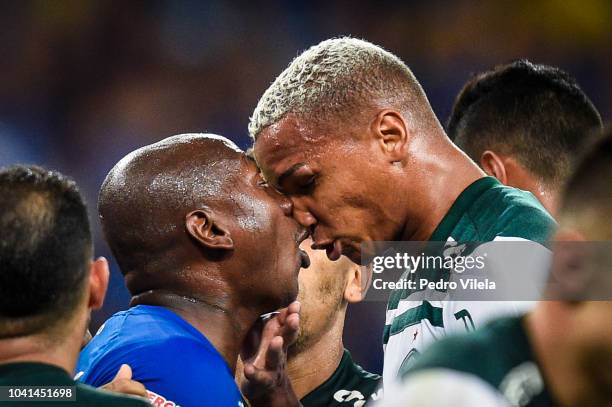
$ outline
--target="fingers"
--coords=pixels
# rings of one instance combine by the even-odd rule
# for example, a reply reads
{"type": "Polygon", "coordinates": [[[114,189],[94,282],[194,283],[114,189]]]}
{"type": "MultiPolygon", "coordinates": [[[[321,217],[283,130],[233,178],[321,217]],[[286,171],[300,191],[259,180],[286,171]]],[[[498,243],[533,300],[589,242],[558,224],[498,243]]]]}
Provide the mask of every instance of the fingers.
{"type": "Polygon", "coordinates": [[[113,380],[113,381],[122,379],[126,379],[130,380],[132,377],[132,370],[130,366],[126,364],[122,364],[119,369],[113,380]]]}
{"type": "Polygon", "coordinates": [[[266,368],[269,370],[277,370],[280,366],[285,357],[283,345],[284,341],[282,337],[276,335],[271,341],[269,345],[268,350],[266,353],[266,368]]]}
{"type": "Polygon", "coordinates": [[[301,305],[299,301],[293,301],[287,308],[288,312],[293,314],[294,313],[299,313],[300,311],[301,305]]]}
{"type": "Polygon", "coordinates": [[[147,398],[147,394],[145,386],[141,383],[133,380],[122,379],[115,382],[111,382],[112,388],[108,390],[119,393],[138,396],[147,398]]]}
{"type": "Polygon", "coordinates": [[[285,320],[284,329],[293,330],[297,330],[299,327],[299,323],[300,319],[299,314],[289,314],[285,320]]]}
{"type": "Polygon", "coordinates": [[[274,316],[264,321],[260,318],[249,332],[241,350],[241,356],[243,360],[248,361],[258,368],[261,369],[268,364],[268,360],[278,360],[281,356],[277,354],[276,350],[270,354],[269,350],[270,344],[274,341],[280,341],[280,348],[285,351],[289,345],[293,343],[297,338],[299,329],[299,313],[301,305],[298,301],[294,301],[288,307],[281,310],[274,316]]]}
{"type": "Polygon", "coordinates": [[[104,256],[100,256],[94,260],[96,261],[94,262],[98,262],[106,266],[108,266],[108,261],[104,256]]]}
{"type": "Polygon", "coordinates": [[[290,315],[295,314],[299,314],[300,309],[301,305],[299,301],[294,301],[287,307],[281,310],[277,316],[277,318],[280,323],[281,324],[285,324],[286,318],[290,315]]]}
{"type": "Polygon", "coordinates": [[[260,319],[258,319],[248,332],[242,347],[241,352],[241,357],[243,360],[247,360],[253,357],[257,352],[260,347],[264,326],[264,322],[260,319]]]}
{"type": "Polygon", "coordinates": [[[243,393],[254,406],[299,406],[300,404],[288,378],[286,368],[286,351],[285,342],[282,336],[274,336],[270,342],[265,355],[265,361],[263,368],[253,363],[245,363],[243,372],[245,379],[242,384],[243,393]]]}
{"type": "Polygon", "coordinates": [[[292,302],[287,308],[281,310],[273,317],[265,321],[265,325],[259,332],[257,348],[250,359],[243,359],[244,364],[243,373],[245,379],[242,384],[243,391],[250,401],[259,400],[252,405],[300,405],[288,379],[286,368],[287,348],[297,337],[299,326],[299,320],[300,302],[292,302]],[[276,402],[271,403],[272,399],[276,402]]]}
{"type": "Polygon", "coordinates": [[[126,364],[122,364],[116,375],[111,382],[101,387],[104,388],[103,389],[117,393],[128,394],[147,398],[146,389],[144,385],[132,379],[132,370],[130,366],[126,364]]]}
{"type": "MultiPolygon", "coordinates": [[[[299,314],[299,302],[293,309],[288,309],[289,312],[285,319],[285,322],[282,326],[280,334],[283,337],[286,347],[290,346],[297,338],[299,330],[300,319],[299,314]]],[[[297,304],[293,303],[292,305],[297,304]]]]}
{"type": "Polygon", "coordinates": [[[275,385],[275,375],[276,374],[264,369],[257,369],[254,365],[250,364],[245,364],[244,371],[244,376],[248,381],[248,385],[253,388],[264,389],[269,389],[275,385]]]}

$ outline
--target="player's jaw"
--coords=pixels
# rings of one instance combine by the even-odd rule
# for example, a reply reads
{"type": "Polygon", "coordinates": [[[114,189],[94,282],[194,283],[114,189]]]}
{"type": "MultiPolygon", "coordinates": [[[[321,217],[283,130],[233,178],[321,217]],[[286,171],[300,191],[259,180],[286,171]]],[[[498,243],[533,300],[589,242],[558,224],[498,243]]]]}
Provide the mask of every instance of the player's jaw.
{"type": "MultiPolygon", "coordinates": [[[[290,217],[284,216],[275,227],[275,232],[272,236],[273,244],[270,248],[270,259],[275,259],[268,267],[270,272],[274,274],[277,279],[267,285],[264,290],[270,289],[275,293],[277,301],[273,308],[264,310],[269,313],[275,309],[286,307],[297,298],[299,289],[298,278],[301,269],[310,267],[310,259],[307,253],[299,247],[302,242],[309,237],[309,232],[290,217]]],[[[260,246],[263,247],[269,246],[267,242],[262,241],[260,246]]],[[[266,256],[266,252],[260,252],[260,256],[266,256]]]]}

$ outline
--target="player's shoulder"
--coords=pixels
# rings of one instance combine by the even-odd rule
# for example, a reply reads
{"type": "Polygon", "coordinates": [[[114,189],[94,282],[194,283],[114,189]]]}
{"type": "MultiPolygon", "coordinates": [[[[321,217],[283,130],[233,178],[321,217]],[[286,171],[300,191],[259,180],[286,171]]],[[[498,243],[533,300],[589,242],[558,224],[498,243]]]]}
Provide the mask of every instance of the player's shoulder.
{"type": "Polygon", "coordinates": [[[136,367],[139,361],[150,361],[166,359],[177,361],[199,359],[207,362],[204,366],[211,365],[215,366],[224,364],[223,358],[205,336],[195,328],[175,314],[167,310],[144,311],[141,309],[126,315],[121,324],[106,325],[100,333],[95,336],[82,352],[81,357],[86,356],[93,359],[104,360],[118,360],[123,358],[125,364],[131,361],[136,367]]]}
{"type": "Polygon", "coordinates": [[[350,372],[350,376],[355,380],[355,386],[360,387],[367,390],[370,389],[373,391],[378,386],[381,376],[375,373],[369,372],[367,371],[354,361],[349,351],[345,349],[341,363],[347,366],[347,371],[350,372]]]}
{"type": "Polygon", "coordinates": [[[165,343],[180,340],[200,342],[206,342],[202,334],[177,314],[163,307],[144,305],[138,305],[127,310],[116,313],[102,326],[92,340],[91,344],[107,344],[114,347],[127,346],[134,344],[161,345],[165,343]]]}
{"type": "Polygon", "coordinates": [[[505,317],[491,321],[483,327],[469,333],[449,336],[434,343],[411,364],[409,368],[399,373],[402,377],[407,378],[416,373],[432,369],[442,369],[474,375],[487,382],[493,387],[497,387],[509,370],[529,358],[530,351],[525,334],[522,328],[522,317],[505,317]]]}
{"type": "Polygon", "coordinates": [[[190,360],[201,360],[206,363],[194,364],[199,367],[199,374],[204,369],[216,369],[226,365],[221,356],[203,334],[172,312],[161,307],[138,306],[116,314],[107,321],[90,342],[81,352],[77,366],[77,378],[90,384],[99,385],[108,382],[123,363],[129,364],[135,373],[140,372],[146,375],[157,366],[172,365],[183,361],[181,369],[189,370],[191,366],[190,360]]]}
{"type": "Polygon", "coordinates": [[[360,366],[353,361],[349,351],[345,349],[341,361],[333,374],[323,383],[300,400],[305,407],[313,406],[329,406],[352,405],[360,402],[364,403],[368,400],[376,399],[378,389],[380,382],[380,376],[366,371],[360,366]]]}
{"type": "Polygon", "coordinates": [[[468,212],[470,218],[475,224],[480,239],[484,241],[492,240],[497,236],[514,237],[539,242],[543,242],[549,239],[556,226],[556,222],[536,198],[529,192],[500,184],[496,184],[483,193],[470,208],[468,212]]]}

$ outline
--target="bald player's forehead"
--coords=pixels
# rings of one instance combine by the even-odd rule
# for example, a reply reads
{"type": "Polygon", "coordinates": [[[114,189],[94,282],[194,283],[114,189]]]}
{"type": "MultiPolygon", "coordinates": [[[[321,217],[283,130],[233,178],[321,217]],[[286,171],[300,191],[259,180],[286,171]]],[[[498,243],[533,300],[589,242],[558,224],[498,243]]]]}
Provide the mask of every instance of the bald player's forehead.
{"type": "Polygon", "coordinates": [[[111,170],[110,177],[124,176],[129,173],[133,176],[144,176],[148,174],[159,174],[163,172],[173,172],[179,170],[193,169],[193,167],[218,167],[219,162],[223,160],[240,160],[244,154],[233,142],[221,136],[209,134],[183,134],[170,137],[153,144],[140,148],[127,155],[111,170]]]}
{"type": "Polygon", "coordinates": [[[197,203],[202,203],[222,197],[234,181],[233,177],[243,175],[245,155],[233,142],[221,136],[206,134],[185,134],[170,137],[154,144],[143,147],[127,155],[109,173],[102,187],[99,198],[100,212],[115,211],[130,211],[141,205],[141,200],[159,199],[155,206],[166,206],[173,202],[178,207],[192,206],[197,203]]]}
{"type": "Polygon", "coordinates": [[[222,136],[214,134],[192,133],[187,134],[182,134],[169,137],[149,146],[147,147],[160,148],[166,147],[171,148],[179,148],[180,146],[199,145],[205,146],[213,151],[242,154],[243,152],[237,145],[230,140],[222,136]]]}
{"type": "MultiPolygon", "coordinates": [[[[219,159],[234,159],[239,160],[245,153],[234,143],[230,140],[221,136],[210,134],[183,134],[167,138],[159,142],[143,148],[142,155],[154,156],[170,154],[182,154],[186,160],[193,161],[201,165],[209,164],[214,166],[219,159]]],[[[176,166],[180,166],[181,162],[176,162],[176,166]]]]}

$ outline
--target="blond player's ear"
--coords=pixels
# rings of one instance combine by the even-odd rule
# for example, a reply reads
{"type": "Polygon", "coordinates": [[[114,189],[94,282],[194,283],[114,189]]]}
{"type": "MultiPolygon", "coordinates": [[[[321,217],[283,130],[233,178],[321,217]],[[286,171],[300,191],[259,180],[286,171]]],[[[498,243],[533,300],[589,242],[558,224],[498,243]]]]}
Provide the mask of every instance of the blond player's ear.
{"type": "Polygon", "coordinates": [[[371,274],[371,268],[365,266],[361,266],[356,264],[352,264],[347,272],[348,273],[344,296],[345,300],[349,303],[356,303],[362,301],[365,297],[370,284],[371,274]]]}
{"type": "Polygon", "coordinates": [[[394,110],[386,109],[379,112],[372,123],[370,129],[377,140],[384,154],[388,157],[390,162],[400,162],[405,159],[408,139],[409,136],[407,127],[402,114],[394,110]]]}
{"type": "Polygon", "coordinates": [[[89,286],[89,296],[88,307],[91,309],[98,309],[102,307],[108,286],[109,280],[109,268],[107,260],[103,257],[100,257],[90,264],[89,286]]]}

